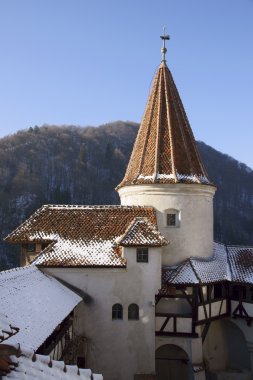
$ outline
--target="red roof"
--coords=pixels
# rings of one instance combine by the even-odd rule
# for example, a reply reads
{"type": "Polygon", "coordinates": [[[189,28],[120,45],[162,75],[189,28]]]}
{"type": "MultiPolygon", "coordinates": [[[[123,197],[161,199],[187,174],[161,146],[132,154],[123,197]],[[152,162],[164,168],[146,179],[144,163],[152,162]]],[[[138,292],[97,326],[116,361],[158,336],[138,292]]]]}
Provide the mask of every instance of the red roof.
{"type": "Polygon", "coordinates": [[[129,206],[97,206],[45,205],[37,211],[19,227],[5,238],[6,241],[14,243],[31,242],[45,242],[50,243],[46,249],[35,259],[34,264],[42,266],[73,266],[77,267],[82,266],[91,267],[89,266],[126,267],[126,260],[122,255],[122,246],[142,246],[159,247],[168,244],[167,240],[157,231],[156,213],[153,207],[129,206]]]}
{"type": "Polygon", "coordinates": [[[135,143],[133,150],[124,179],[118,186],[118,188],[129,185],[135,184],[158,183],[193,183],[210,184],[206,171],[200,158],[194,137],[184,108],[171,74],[165,62],[162,62],[155,76],[153,85],[135,143]]]}

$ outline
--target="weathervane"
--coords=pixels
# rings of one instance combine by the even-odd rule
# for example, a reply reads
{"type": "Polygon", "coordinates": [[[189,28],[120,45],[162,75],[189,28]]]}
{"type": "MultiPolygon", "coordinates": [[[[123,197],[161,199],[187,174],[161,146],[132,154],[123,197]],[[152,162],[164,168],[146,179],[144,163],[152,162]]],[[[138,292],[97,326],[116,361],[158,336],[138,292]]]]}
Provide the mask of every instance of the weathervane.
{"type": "Polygon", "coordinates": [[[164,26],[163,31],[163,35],[159,37],[163,40],[163,46],[161,50],[162,54],[162,62],[166,62],[165,56],[167,51],[165,44],[166,39],[167,40],[170,40],[170,36],[165,34],[165,32],[166,28],[164,26]]]}

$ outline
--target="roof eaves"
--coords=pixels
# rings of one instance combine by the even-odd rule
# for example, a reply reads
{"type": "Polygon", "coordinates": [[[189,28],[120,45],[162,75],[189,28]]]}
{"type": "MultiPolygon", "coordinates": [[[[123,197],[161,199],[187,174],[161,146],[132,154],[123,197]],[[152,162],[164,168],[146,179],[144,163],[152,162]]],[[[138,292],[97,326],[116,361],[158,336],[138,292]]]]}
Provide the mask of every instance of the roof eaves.
{"type": "Polygon", "coordinates": [[[18,243],[23,241],[22,239],[19,241],[18,242],[15,238],[16,233],[20,231],[24,227],[25,227],[30,223],[40,214],[50,206],[48,205],[43,205],[37,210],[27,219],[13,231],[4,238],[2,239],[5,241],[9,243],[18,243]]]}

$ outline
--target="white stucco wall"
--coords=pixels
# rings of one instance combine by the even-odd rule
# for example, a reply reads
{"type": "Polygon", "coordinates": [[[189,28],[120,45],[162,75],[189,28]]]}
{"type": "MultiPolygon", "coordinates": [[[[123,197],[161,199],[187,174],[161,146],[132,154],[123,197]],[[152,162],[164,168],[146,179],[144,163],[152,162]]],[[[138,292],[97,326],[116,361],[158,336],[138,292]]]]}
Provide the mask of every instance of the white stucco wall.
{"type": "Polygon", "coordinates": [[[135,373],[141,373],[150,374],[155,373],[155,310],[154,303],[156,294],[161,285],[161,248],[149,249],[149,263],[136,263],[136,249],[132,248],[124,249],[124,254],[127,259],[127,269],[58,268],[44,269],[43,271],[59,278],[81,289],[92,298],[92,303],[82,304],[78,307],[75,322],[78,334],[84,335],[87,339],[87,367],[98,373],[102,373],[105,380],[132,380],[135,373]],[[136,321],[128,321],[128,305],[135,302],[140,307],[140,319],[136,321]],[[121,303],[123,307],[123,320],[112,320],[112,305],[116,303],[121,303]]]}
{"type": "Polygon", "coordinates": [[[152,206],[157,210],[157,218],[159,231],[170,241],[169,245],[163,248],[162,262],[166,265],[173,265],[191,256],[207,257],[212,255],[213,239],[213,197],[216,190],[214,186],[194,184],[153,184],[149,185],[140,185],[126,186],[118,190],[122,205],[129,205],[152,206]],[[177,209],[180,213],[180,227],[166,227],[166,209],[177,209]]]}

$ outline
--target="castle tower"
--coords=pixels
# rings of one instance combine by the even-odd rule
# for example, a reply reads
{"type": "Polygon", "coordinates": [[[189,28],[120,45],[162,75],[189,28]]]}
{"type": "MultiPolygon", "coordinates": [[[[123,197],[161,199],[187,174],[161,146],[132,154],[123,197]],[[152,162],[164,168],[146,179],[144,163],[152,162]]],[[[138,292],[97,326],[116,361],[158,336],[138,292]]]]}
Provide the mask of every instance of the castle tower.
{"type": "Polygon", "coordinates": [[[179,94],[165,60],[165,40],[170,37],[163,35],[162,61],[156,73],[144,114],[124,178],[117,188],[122,205],[138,205],[153,206],[157,211],[158,228],[165,237],[170,241],[170,245],[164,248],[163,259],[163,265],[172,265],[192,256],[208,257],[212,255],[213,231],[213,197],[216,189],[209,179],[200,157],[190,125],[179,94]]]}

